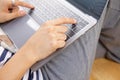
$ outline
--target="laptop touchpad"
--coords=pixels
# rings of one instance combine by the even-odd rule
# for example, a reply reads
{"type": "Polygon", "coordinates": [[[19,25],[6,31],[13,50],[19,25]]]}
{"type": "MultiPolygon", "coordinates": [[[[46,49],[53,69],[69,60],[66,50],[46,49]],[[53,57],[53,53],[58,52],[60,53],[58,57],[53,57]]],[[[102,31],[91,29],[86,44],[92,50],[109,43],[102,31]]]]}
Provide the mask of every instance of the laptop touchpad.
{"type": "Polygon", "coordinates": [[[2,26],[1,26],[5,33],[8,34],[9,38],[13,41],[14,44],[17,44],[15,46],[19,49],[20,48],[24,45],[22,44],[26,44],[25,43],[31,36],[31,34],[32,36],[35,31],[36,30],[40,27],[39,26],[35,21],[32,21],[34,20],[27,15],[21,18],[16,19],[6,24],[5,23],[5,27],[4,25],[2,26]]]}

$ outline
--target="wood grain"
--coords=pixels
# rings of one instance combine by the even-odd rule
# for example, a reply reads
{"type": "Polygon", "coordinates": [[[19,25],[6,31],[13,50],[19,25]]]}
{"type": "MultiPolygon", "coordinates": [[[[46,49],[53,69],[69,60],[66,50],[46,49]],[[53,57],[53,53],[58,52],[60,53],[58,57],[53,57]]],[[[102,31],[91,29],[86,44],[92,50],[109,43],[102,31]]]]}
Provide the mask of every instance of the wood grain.
{"type": "Polygon", "coordinates": [[[90,80],[120,80],[120,64],[117,63],[106,59],[96,59],[93,66],[90,78],[90,80]]]}

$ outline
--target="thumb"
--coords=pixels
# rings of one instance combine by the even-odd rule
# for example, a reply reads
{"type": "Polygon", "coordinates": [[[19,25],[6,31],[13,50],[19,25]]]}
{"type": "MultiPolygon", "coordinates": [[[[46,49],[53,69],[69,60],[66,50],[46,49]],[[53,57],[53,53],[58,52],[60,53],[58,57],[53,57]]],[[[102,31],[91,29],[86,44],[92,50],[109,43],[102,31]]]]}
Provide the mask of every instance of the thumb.
{"type": "Polygon", "coordinates": [[[7,14],[6,17],[6,21],[8,21],[16,18],[21,17],[27,14],[25,13],[27,12],[20,10],[22,11],[19,11],[7,14]]]}

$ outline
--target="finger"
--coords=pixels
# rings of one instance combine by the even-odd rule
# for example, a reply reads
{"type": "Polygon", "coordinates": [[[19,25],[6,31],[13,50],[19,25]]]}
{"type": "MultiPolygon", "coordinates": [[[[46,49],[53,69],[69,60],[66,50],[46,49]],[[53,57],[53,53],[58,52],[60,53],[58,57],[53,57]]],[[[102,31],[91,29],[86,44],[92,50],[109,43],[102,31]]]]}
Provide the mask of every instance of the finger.
{"type": "Polygon", "coordinates": [[[57,47],[60,48],[64,47],[66,43],[65,42],[65,41],[60,40],[58,41],[57,42],[57,47]]]}
{"type": "Polygon", "coordinates": [[[18,12],[19,11],[19,7],[13,7],[13,8],[12,12],[15,13],[13,12],[18,12]]]}
{"type": "Polygon", "coordinates": [[[55,32],[58,32],[63,33],[67,32],[68,28],[65,26],[55,26],[54,28],[55,32]]]}
{"type": "Polygon", "coordinates": [[[34,8],[34,6],[30,4],[23,1],[17,1],[16,0],[15,5],[25,7],[30,8],[34,8]]]}
{"type": "Polygon", "coordinates": [[[7,18],[4,20],[8,21],[16,18],[21,17],[27,14],[26,13],[25,11],[16,11],[18,12],[8,13],[7,13],[5,18],[7,18]]]}
{"type": "Polygon", "coordinates": [[[57,41],[58,40],[63,40],[64,42],[67,38],[68,37],[64,34],[57,33],[56,36],[57,41]]]}
{"type": "Polygon", "coordinates": [[[69,24],[75,24],[76,22],[76,20],[71,18],[58,18],[60,19],[51,20],[46,22],[47,25],[56,25],[69,24]]]}

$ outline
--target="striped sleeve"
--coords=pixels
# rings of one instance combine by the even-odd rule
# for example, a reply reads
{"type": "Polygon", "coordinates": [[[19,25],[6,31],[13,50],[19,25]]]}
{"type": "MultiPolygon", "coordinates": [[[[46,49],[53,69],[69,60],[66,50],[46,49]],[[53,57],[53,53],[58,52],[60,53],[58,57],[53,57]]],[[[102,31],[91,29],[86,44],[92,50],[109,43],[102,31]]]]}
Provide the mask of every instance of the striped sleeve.
{"type": "MultiPolygon", "coordinates": [[[[43,78],[42,74],[41,69],[36,70],[38,71],[32,72],[31,69],[29,69],[25,74],[22,79],[23,80],[43,80],[43,78]]],[[[0,46],[0,67],[1,69],[8,60],[9,62],[9,59],[15,54],[13,53],[12,53],[0,46]]]]}
{"type": "Polygon", "coordinates": [[[13,53],[11,53],[7,50],[2,47],[0,47],[0,67],[2,67],[13,55],[13,53]]]}

